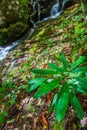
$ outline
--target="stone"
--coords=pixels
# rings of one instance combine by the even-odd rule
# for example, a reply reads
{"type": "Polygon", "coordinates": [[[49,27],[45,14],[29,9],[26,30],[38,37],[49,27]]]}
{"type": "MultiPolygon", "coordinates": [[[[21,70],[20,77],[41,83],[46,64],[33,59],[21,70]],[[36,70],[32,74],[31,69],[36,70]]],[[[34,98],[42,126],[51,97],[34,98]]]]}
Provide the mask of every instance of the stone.
{"type": "Polygon", "coordinates": [[[29,13],[28,15],[29,11],[28,9],[28,5],[27,1],[29,0],[24,0],[27,2],[24,2],[21,0],[22,1],[18,0],[2,0],[0,3],[0,28],[3,27],[7,27],[11,24],[15,23],[16,21],[20,21],[20,20],[24,22],[25,23],[27,23],[28,17],[29,13]]]}
{"type": "Polygon", "coordinates": [[[29,28],[28,19],[29,14],[27,0],[25,1],[27,2],[23,2],[23,0],[19,1],[21,0],[1,0],[0,3],[0,45],[2,45],[9,44],[23,36],[29,28]]]}

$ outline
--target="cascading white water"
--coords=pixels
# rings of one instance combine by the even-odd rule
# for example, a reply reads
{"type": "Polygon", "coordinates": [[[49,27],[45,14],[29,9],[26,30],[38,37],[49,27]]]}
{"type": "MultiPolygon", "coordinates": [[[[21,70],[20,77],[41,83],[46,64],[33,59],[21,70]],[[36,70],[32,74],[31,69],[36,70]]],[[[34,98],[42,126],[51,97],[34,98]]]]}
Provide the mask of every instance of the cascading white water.
{"type": "Polygon", "coordinates": [[[59,3],[55,3],[57,4],[53,5],[51,12],[51,18],[54,18],[59,16],[60,12],[58,11],[59,3]]]}
{"type": "Polygon", "coordinates": [[[0,61],[1,61],[6,57],[10,50],[11,51],[12,50],[17,46],[22,43],[26,40],[29,39],[34,31],[33,27],[32,29],[27,32],[23,37],[18,40],[14,42],[10,45],[4,48],[2,47],[0,47],[0,61]]]}
{"type": "Polygon", "coordinates": [[[63,11],[65,4],[67,1],[68,0],[64,0],[60,9],[60,2],[61,1],[57,0],[55,4],[52,6],[51,13],[51,18],[55,18],[59,16],[63,11]]]}

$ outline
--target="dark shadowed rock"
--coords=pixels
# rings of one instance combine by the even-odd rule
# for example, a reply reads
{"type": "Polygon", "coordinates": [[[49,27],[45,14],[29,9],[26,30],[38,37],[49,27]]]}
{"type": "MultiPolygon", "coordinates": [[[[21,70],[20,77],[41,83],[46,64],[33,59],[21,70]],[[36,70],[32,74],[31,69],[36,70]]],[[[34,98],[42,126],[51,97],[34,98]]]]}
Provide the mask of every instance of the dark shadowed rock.
{"type": "Polygon", "coordinates": [[[29,28],[28,22],[29,12],[28,7],[27,0],[24,0],[27,2],[22,2],[22,0],[21,1],[19,0],[3,0],[1,1],[0,2],[0,45],[8,44],[15,40],[16,40],[25,34],[25,33],[29,28]]]}

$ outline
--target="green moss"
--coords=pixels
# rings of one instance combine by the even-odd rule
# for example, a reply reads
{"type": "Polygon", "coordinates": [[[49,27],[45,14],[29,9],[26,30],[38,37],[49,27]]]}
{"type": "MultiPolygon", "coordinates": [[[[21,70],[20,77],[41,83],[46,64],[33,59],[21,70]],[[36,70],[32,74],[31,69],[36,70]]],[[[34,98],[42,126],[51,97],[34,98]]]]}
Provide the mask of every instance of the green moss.
{"type": "Polygon", "coordinates": [[[36,36],[36,38],[41,37],[45,34],[45,29],[41,30],[36,36]]]}
{"type": "Polygon", "coordinates": [[[39,39],[39,41],[44,40],[48,38],[50,33],[51,33],[52,29],[50,26],[50,25],[49,23],[49,27],[45,27],[44,25],[44,28],[39,30],[39,33],[38,30],[35,32],[37,33],[35,33],[33,38],[36,38],[34,39],[38,41],[39,39]]]}
{"type": "Polygon", "coordinates": [[[29,27],[29,26],[21,22],[16,22],[18,23],[12,24],[8,27],[6,28],[1,28],[0,31],[0,44],[3,45],[8,44],[15,40],[16,40],[20,37],[23,36],[29,27]]]}
{"type": "Polygon", "coordinates": [[[64,130],[63,125],[65,124],[63,122],[59,123],[56,121],[54,121],[54,123],[53,130],[64,130]]]}
{"type": "Polygon", "coordinates": [[[75,30],[75,33],[78,35],[84,35],[86,33],[87,35],[87,22],[82,22],[84,23],[80,23],[76,26],[75,30]]]}
{"type": "Polygon", "coordinates": [[[37,49],[38,51],[38,45],[36,43],[33,47],[33,49],[32,47],[29,51],[30,54],[34,54],[37,49]]]}

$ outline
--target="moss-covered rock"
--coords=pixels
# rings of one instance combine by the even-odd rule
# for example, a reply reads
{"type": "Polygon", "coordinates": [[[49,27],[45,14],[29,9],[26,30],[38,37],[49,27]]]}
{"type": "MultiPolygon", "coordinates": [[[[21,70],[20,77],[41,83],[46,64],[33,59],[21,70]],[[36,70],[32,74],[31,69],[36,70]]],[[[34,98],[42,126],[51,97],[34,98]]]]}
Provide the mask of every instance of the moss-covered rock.
{"type": "Polygon", "coordinates": [[[28,3],[27,5],[28,0],[24,0],[26,1],[24,3],[23,0],[1,0],[0,5],[0,28],[3,27],[7,27],[11,24],[15,23],[19,20],[24,21],[22,22],[26,23],[28,19],[28,11],[29,13],[28,8],[28,3]]]}
{"type": "Polygon", "coordinates": [[[22,1],[24,0],[1,0],[0,3],[0,45],[4,45],[10,43],[15,40],[16,40],[23,35],[28,28],[29,28],[28,21],[29,14],[28,5],[28,0],[22,1]]]}
{"type": "Polygon", "coordinates": [[[17,22],[13,24],[12,24],[8,27],[7,28],[5,27],[0,29],[0,45],[6,45],[11,43],[24,35],[27,30],[28,30],[29,26],[28,25],[23,23],[24,22],[17,22]]]}

